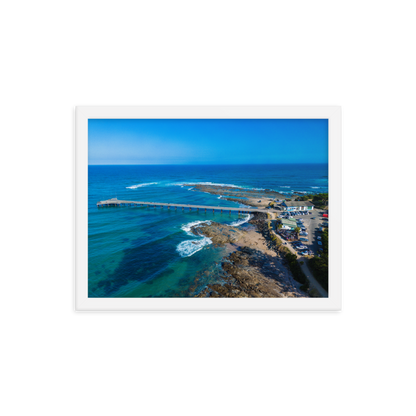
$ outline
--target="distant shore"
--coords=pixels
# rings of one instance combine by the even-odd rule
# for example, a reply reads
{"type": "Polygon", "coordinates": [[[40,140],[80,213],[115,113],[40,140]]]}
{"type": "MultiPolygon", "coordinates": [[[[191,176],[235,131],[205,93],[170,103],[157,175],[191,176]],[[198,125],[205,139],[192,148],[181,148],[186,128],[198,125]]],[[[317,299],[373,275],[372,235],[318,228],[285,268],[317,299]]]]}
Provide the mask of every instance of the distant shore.
{"type": "Polygon", "coordinates": [[[184,184],[184,186],[192,186],[194,191],[206,192],[213,195],[217,195],[222,199],[235,202],[255,208],[266,208],[269,204],[269,203],[278,199],[290,199],[289,197],[270,189],[255,189],[232,186],[215,185],[193,184],[184,184]]]}

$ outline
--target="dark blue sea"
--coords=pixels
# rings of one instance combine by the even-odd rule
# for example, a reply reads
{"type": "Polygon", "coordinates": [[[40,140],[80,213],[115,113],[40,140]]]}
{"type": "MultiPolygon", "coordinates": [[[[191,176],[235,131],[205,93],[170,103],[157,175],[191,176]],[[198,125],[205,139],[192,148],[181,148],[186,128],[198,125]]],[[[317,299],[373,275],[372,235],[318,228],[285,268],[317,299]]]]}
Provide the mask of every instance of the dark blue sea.
{"type": "Polygon", "coordinates": [[[238,203],[227,201],[217,196],[193,190],[192,186],[182,186],[187,184],[210,183],[220,185],[231,185],[248,188],[272,189],[289,195],[295,192],[316,193],[328,191],[328,164],[310,164],[292,165],[211,165],[187,166],[171,165],[89,166],[88,213],[88,267],[89,297],[182,297],[193,296],[208,284],[220,281],[222,272],[220,262],[225,253],[225,248],[214,248],[209,238],[197,237],[190,233],[190,226],[205,221],[214,221],[245,228],[249,217],[235,214],[174,210],[139,207],[97,208],[97,202],[115,197],[119,199],[203,205],[216,205],[238,207],[238,203]]]}

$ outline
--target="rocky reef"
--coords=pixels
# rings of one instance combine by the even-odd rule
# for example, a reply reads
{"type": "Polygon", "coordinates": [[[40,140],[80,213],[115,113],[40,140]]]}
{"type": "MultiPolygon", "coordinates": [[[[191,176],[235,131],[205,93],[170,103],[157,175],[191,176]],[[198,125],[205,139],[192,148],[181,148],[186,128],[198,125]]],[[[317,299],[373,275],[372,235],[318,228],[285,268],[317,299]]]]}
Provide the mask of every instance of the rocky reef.
{"type": "MultiPolygon", "coordinates": [[[[213,222],[209,224],[205,223],[192,227],[192,232],[197,235],[202,235],[211,239],[214,245],[221,246],[228,244],[234,244],[234,251],[222,260],[221,266],[223,271],[222,282],[208,285],[196,297],[254,297],[258,298],[265,297],[297,297],[304,296],[293,283],[293,279],[289,278],[289,273],[283,265],[281,260],[276,254],[272,255],[261,250],[257,247],[250,247],[250,236],[247,237],[247,232],[236,227],[213,222]],[[235,245],[239,240],[243,240],[244,246],[235,245]]],[[[258,214],[249,222],[260,227],[264,224],[263,214],[258,214]]],[[[257,238],[262,237],[255,233],[257,238]]],[[[253,241],[252,245],[257,243],[253,241]]]]}
{"type": "Polygon", "coordinates": [[[223,260],[222,267],[226,273],[223,284],[216,284],[208,285],[197,297],[224,297],[228,298],[241,297],[253,298],[276,297],[297,297],[302,295],[294,288],[287,285],[284,273],[280,271],[276,263],[270,261],[270,257],[261,251],[248,247],[243,247],[239,250],[232,253],[223,260]]]}
{"type": "Polygon", "coordinates": [[[237,242],[240,238],[246,234],[246,232],[238,228],[215,222],[211,222],[210,224],[208,223],[199,224],[191,228],[191,231],[196,235],[202,235],[206,237],[210,238],[214,246],[219,246],[224,245],[228,243],[233,243],[237,242]]]}
{"type": "Polygon", "coordinates": [[[199,184],[195,185],[191,184],[184,184],[184,186],[192,187],[196,190],[216,195],[225,195],[230,197],[243,198],[262,198],[281,199],[288,198],[283,195],[273,190],[267,189],[252,189],[236,187],[215,185],[199,184]]]}

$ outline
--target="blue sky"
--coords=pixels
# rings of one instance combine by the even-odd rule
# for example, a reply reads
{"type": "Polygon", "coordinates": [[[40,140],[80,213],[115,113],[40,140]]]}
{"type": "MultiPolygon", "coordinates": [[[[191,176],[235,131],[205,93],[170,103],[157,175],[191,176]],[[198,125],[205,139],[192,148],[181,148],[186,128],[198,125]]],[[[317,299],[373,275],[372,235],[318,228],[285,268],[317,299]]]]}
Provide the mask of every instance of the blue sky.
{"type": "Polygon", "coordinates": [[[305,120],[245,119],[177,119],[173,120],[165,119],[152,120],[148,119],[90,119],[88,125],[89,164],[192,164],[252,164],[307,163],[328,163],[328,121],[324,119],[305,120]]]}

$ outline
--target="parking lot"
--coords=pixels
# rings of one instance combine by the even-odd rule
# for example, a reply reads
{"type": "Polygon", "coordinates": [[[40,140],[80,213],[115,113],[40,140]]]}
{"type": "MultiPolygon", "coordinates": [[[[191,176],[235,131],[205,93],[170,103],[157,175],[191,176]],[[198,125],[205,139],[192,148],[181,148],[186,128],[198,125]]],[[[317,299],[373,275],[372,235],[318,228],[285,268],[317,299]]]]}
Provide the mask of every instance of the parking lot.
{"type": "Polygon", "coordinates": [[[302,241],[303,245],[304,245],[316,255],[318,253],[318,249],[323,247],[318,244],[317,237],[322,234],[319,230],[322,223],[327,222],[322,218],[322,214],[327,211],[318,209],[314,209],[311,215],[299,215],[291,216],[291,219],[295,219],[296,221],[301,220],[303,221],[303,224],[308,234],[307,236],[299,236],[308,239],[308,241],[302,241]]]}

